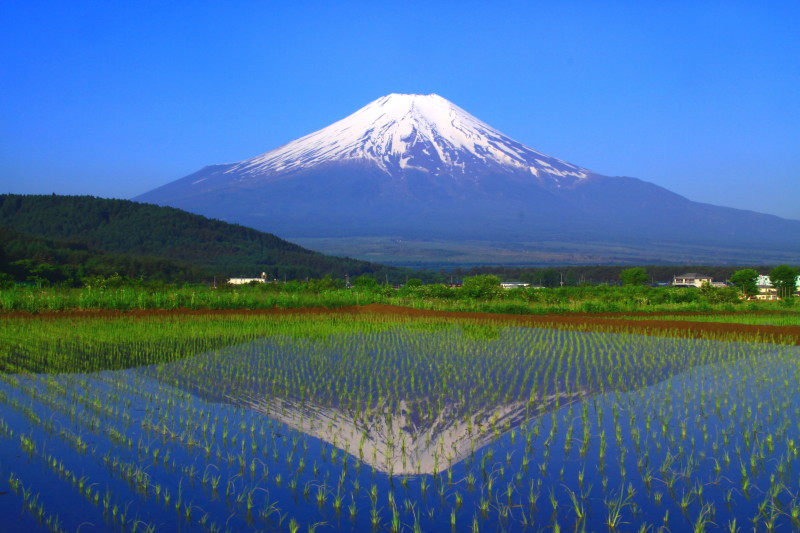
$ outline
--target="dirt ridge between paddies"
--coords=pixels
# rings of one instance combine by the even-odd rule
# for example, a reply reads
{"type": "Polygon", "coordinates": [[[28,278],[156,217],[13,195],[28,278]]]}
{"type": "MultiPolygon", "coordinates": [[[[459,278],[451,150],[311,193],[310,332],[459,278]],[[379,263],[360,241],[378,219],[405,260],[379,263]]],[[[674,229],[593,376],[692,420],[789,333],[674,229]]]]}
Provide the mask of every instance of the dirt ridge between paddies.
{"type": "MultiPolygon", "coordinates": [[[[713,322],[650,319],[646,320],[625,320],[625,316],[636,317],[653,317],[673,315],[702,316],[708,313],[696,312],[658,312],[582,313],[527,315],[478,312],[429,310],[380,304],[334,308],[313,307],[285,309],[229,309],[221,310],[199,309],[146,309],[122,311],[116,310],[77,310],[30,313],[24,312],[0,313],[0,322],[5,318],[57,319],[67,317],[105,318],[122,317],[226,315],[372,315],[395,316],[399,318],[431,318],[485,321],[531,327],[552,327],[568,329],[639,333],[652,335],[718,339],[729,338],[800,345],[800,326],[755,325],[713,322]]],[[[770,310],[756,313],[771,314],[770,310]]]]}

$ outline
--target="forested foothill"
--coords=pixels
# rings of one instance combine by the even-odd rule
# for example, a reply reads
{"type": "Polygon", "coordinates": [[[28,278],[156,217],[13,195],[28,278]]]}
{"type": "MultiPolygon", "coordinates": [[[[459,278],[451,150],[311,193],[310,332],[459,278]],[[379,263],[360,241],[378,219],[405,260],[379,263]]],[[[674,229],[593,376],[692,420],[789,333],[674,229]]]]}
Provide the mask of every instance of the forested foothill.
{"type": "Polygon", "coordinates": [[[177,209],[123,200],[97,198],[89,196],[7,195],[0,196],[0,270],[19,282],[82,284],[84,278],[98,275],[164,282],[213,282],[213,278],[252,277],[265,273],[269,279],[290,280],[330,276],[338,278],[370,274],[377,278],[397,282],[408,276],[410,271],[348,258],[332,257],[306,249],[270,234],[185,212],[177,209]]]}

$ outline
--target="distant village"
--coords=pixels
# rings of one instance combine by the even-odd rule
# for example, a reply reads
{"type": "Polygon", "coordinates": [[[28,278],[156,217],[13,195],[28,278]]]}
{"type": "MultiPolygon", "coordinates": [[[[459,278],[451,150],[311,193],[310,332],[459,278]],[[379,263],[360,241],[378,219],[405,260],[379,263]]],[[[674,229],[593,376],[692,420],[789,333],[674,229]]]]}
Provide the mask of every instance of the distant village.
{"type": "MultiPolygon", "coordinates": [[[[697,273],[686,273],[673,278],[671,286],[677,287],[700,288],[706,285],[714,287],[725,287],[730,286],[730,283],[714,281],[712,277],[697,273]]],[[[757,282],[758,293],[751,298],[759,300],[779,300],[778,291],[772,284],[769,275],[758,275],[757,282]]],[[[796,286],[800,286],[800,275],[796,281],[796,286]]],[[[797,291],[793,296],[798,296],[797,291]]]]}
{"type": "MultiPolygon", "coordinates": [[[[707,286],[718,288],[727,287],[732,284],[726,282],[714,281],[712,277],[698,273],[686,273],[674,276],[672,282],[664,285],[686,288],[700,288],[707,286]]],[[[769,275],[758,275],[757,282],[758,293],[754,295],[749,299],[764,300],[779,300],[778,290],[772,285],[769,275]]],[[[263,272],[259,277],[244,277],[228,278],[227,283],[231,285],[244,285],[255,283],[277,282],[277,280],[269,280],[267,274],[263,272]]],[[[544,289],[545,287],[525,282],[509,281],[500,282],[501,288],[508,289],[527,288],[544,289]]],[[[796,281],[796,287],[800,288],[800,275],[796,281]]],[[[461,285],[460,283],[451,283],[450,286],[457,287],[461,285]]],[[[800,297],[800,289],[793,294],[800,297]]],[[[351,286],[348,279],[347,287],[351,286]]]]}

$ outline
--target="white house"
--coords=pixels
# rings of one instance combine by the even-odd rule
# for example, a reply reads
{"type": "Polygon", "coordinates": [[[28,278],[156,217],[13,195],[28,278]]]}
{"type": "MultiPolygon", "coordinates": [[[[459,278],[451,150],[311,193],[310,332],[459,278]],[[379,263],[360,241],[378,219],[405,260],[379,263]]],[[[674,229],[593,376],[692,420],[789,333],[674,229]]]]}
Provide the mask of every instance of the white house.
{"type": "Polygon", "coordinates": [[[505,289],[523,288],[530,287],[530,283],[522,282],[501,282],[501,287],[505,289]]]}
{"type": "MultiPolygon", "coordinates": [[[[758,275],[757,281],[757,285],[773,286],[772,285],[769,275],[758,275]]],[[[796,286],[800,287],[800,276],[798,276],[795,282],[796,286]]]]}
{"type": "Polygon", "coordinates": [[[679,276],[674,276],[672,285],[678,287],[694,287],[698,288],[706,284],[713,284],[713,277],[695,273],[687,273],[679,276]]]}
{"type": "Polygon", "coordinates": [[[253,282],[262,283],[266,283],[266,273],[262,272],[261,276],[257,278],[229,278],[227,281],[228,284],[235,285],[243,285],[248,284],[253,282]]]}
{"type": "MultiPolygon", "coordinates": [[[[777,292],[777,289],[773,287],[770,277],[767,275],[759,275],[757,279],[758,294],[754,297],[759,300],[776,300],[780,299],[777,292]]],[[[800,287],[800,276],[798,276],[795,282],[796,287],[800,287]]]]}

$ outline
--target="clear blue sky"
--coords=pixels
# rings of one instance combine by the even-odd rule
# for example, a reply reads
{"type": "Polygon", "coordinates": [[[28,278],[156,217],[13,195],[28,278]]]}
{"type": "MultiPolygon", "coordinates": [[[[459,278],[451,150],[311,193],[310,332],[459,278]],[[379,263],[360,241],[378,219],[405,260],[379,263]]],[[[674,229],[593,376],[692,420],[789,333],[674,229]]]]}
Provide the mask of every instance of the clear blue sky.
{"type": "Polygon", "coordinates": [[[0,8],[0,192],[77,194],[129,198],[184,176],[204,166],[247,159],[327,125],[383,95],[395,92],[438,93],[511,137],[531,147],[602,174],[636,176],[695,200],[800,218],[800,3],[795,1],[543,2],[303,2],[182,2],[37,1],[7,0],[0,8]]]}

